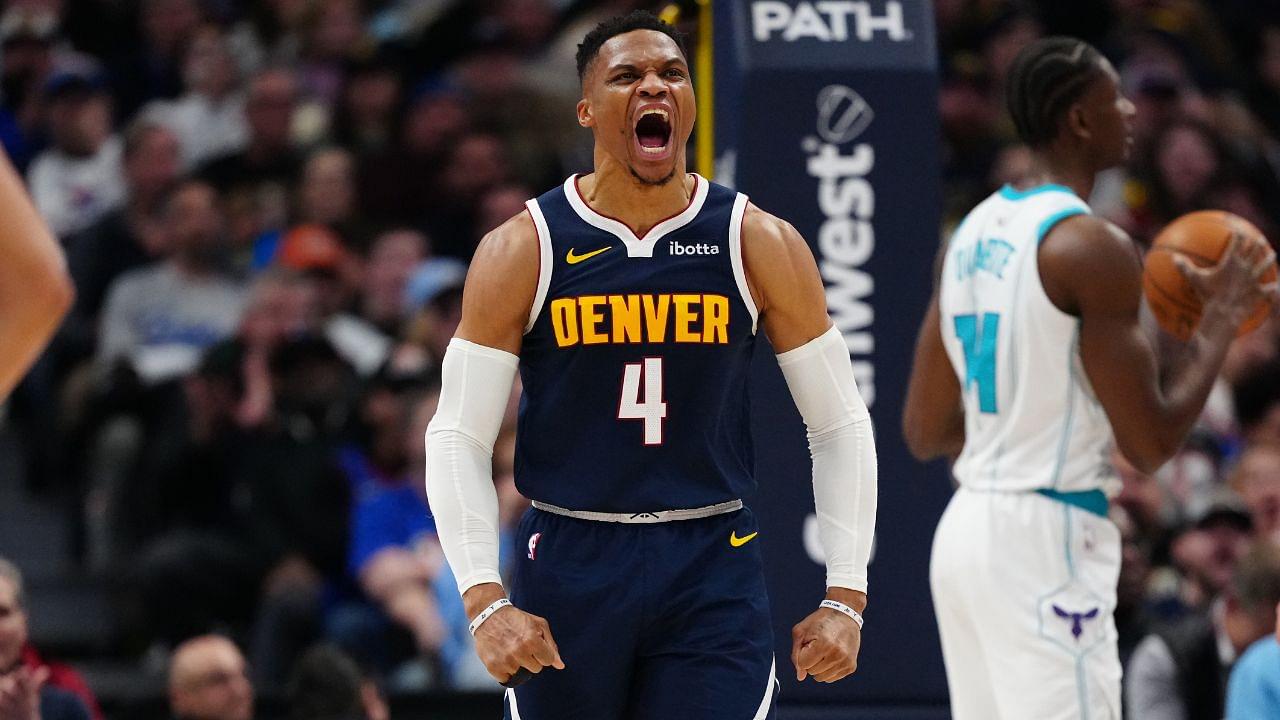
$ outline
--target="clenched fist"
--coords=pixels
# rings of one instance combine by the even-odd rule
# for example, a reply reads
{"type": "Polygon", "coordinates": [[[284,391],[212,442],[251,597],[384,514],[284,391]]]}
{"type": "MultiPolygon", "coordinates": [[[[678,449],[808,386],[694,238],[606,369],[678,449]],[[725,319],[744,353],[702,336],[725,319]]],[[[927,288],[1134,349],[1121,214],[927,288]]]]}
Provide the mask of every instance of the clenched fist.
{"type": "MultiPolygon", "coordinates": [[[[855,672],[861,639],[861,630],[853,619],[836,610],[820,607],[793,628],[793,642],[792,661],[796,669],[797,681],[803,681],[806,676],[812,676],[819,682],[835,682],[855,672]]],[[[829,592],[829,598],[837,600],[857,609],[865,606],[865,595],[851,591],[842,591],[853,596],[832,597],[829,592]]]]}
{"type": "MultiPolygon", "coordinates": [[[[475,641],[477,654],[491,675],[501,683],[506,683],[521,667],[535,674],[547,667],[561,669],[565,667],[546,620],[509,605],[498,610],[475,630],[475,641]]],[[[466,600],[469,607],[481,600],[471,597],[473,591],[482,590],[485,585],[469,589],[466,600]]],[[[501,587],[491,586],[498,590],[493,599],[501,596],[501,587]]]]}

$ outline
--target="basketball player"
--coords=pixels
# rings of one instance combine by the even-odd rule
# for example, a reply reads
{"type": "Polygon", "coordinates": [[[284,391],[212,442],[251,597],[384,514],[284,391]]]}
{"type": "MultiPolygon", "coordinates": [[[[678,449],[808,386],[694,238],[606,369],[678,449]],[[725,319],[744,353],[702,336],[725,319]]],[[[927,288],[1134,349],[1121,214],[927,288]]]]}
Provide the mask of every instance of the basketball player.
{"type": "Polygon", "coordinates": [[[46,345],[71,305],[74,293],[61,248],[31,202],[20,179],[4,153],[0,150],[0,402],[8,396],[46,345]]]}
{"type": "Polygon", "coordinates": [[[816,502],[827,566],[826,601],[795,627],[793,661],[798,677],[833,682],[855,671],[876,500],[876,468],[868,411],[859,396],[845,344],[826,314],[823,288],[809,247],[790,225],[750,205],[745,196],[686,172],[685,147],[695,119],[696,101],[677,31],[647,12],[605,21],[585,37],[577,55],[583,93],[576,116],[595,135],[594,173],[572,177],[484,238],[467,279],[462,322],[445,355],[440,407],[428,430],[428,495],[446,556],[459,580],[480,657],[494,678],[515,685],[517,673],[542,673],[507,693],[507,718],[529,720],[755,720],[774,717],[775,665],[756,521],[740,500],[753,491],[747,379],[758,327],[767,333],[809,432],[816,502]],[[518,527],[518,554],[509,602],[498,572],[497,506],[490,471],[492,447],[517,367],[524,385],[516,454],[516,484],[535,504],[518,527]]]}
{"type": "Polygon", "coordinates": [[[1126,161],[1135,106],[1120,93],[1116,71],[1094,48],[1073,38],[1049,38],[1025,48],[1011,67],[1006,94],[1018,136],[1034,151],[1036,179],[1023,189],[1005,187],[972,210],[944,250],[938,283],[919,335],[903,421],[908,446],[920,460],[959,454],[952,471],[960,484],[935,533],[931,566],[931,582],[950,689],[952,714],[958,720],[1120,718],[1120,672],[1113,614],[1121,552],[1118,531],[1107,518],[1111,438],[1129,461],[1143,472],[1152,472],[1175,453],[1202,407],[1238,327],[1265,294],[1275,296],[1275,287],[1260,288],[1256,279],[1275,258],[1264,243],[1235,239],[1219,265],[1204,269],[1180,266],[1205,304],[1200,326],[1177,362],[1159,364],[1152,342],[1139,325],[1142,261],[1134,243],[1117,227],[1091,214],[1087,203],[1097,173],[1126,161]]]}

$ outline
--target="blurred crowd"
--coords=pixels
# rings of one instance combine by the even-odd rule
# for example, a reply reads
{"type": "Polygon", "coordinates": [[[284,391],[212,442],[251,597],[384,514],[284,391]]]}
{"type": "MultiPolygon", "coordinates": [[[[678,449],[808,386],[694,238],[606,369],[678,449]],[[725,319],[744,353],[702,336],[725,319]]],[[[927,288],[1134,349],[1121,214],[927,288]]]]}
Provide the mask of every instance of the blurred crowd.
{"type": "MultiPolygon", "coordinates": [[[[1280,4],[1271,0],[1081,0],[1072,3],[939,0],[935,5],[939,22],[946,226],[953,226],[967,210],[1004,183],[1018,184],[1029,173],[1030,153],[1017,142],[1004,105],[1004,77],[1017,52],[1031,39],[1062,33],[1087,39],[1111,59],[1136,110],[1134,153],[1127,167],[1103,173],[1089,201],[1097,213],[1113,221],[1146,247],[1166,223],[1191,211],[1213,208],[1231,211],[1255,224],[1276,247],[1280,239],[1280,4]]],[[[1117,619],[1125,672],[1125,711],[1130,720],[1280,717],[1280,643],[1273,637],[1280,594],[1280,324],[1274,320],[1235,342],[1206,409],[1182,452],[1152,477],[1137,472],[1117,454],[1113,458],[1121,488],[1111,511],[1124,539],[1117,619]]],[[[1160,340],[1161,356],[1175,359],[1179,348],[1160,340]]]]}
{"type": "MultiPolygon", "coordinates": [[[[657,3],[631,0],[9,0],[0,11],[0,139],[66,250],[78,295],[71,316],[7,410],[22,443],[29,489],[66,503],[81,564],[109,582],[116,619],[112,647],[167,670],[175,713],[204,697],[237,718],[255,687],[344,689],[376,718],[378,687],[399,690],[497,688],[471,651],[466,618],[425,508],[422,439],[439,393],[438,361],[457,324],[466,265],[481,235],[522,210],[523,201],[591,162],[590,136],[576,127],[573,52],[584,32],[604,17],[657,3]]],[[[999,186],[1025,177],[1030,163],[1003,110],[1003,76],[1020,47],[1046,33],[1087,38],[1111,57],[1138,112],[1133,162],[1102,177],[1090,203],[1145,244],[1171,219],[1198,208],[1230,209],[1280,240],[1280,3],[1275,0],[938,0],[946,226],[999,186]]],[[[1234,345],[1208,407],[1182,454],[1151,477],[1114,458],[1123,487],[1112,508],[1125,540],[1118,613],[1130,719],[1222,717],[1232,668],[1272,646],[1280,575],[1280,323],[1271,322],[1234,345]]],[[[525,508],[511,481],[516,390],[495,454],[494,473],[507,529],[525,508]]],[[[7,597],[0,572],[0,600],[21,611],[20,580],[7,597]]],[[[0,662],[5,658],[5,603],[0,601],[0,662]]],[[[48,668],[25,647],[32,668],[48,668]]]]}
{"type": "MultiPolygon", "coordinates": [[[[464,610],[435,538],[423,488],[424,432],[436,404],[441,356],[458,323],[466,265],[483,233],[523,210],[524,201],[592,162],[591,137],[577,126],[574,107],[581,94],[572,56],[584,33],[604,18],[656,3],[613,0],[8,0],[0,8],[0,142],[26,179],[35,203],[65,247],[78,296],[69,318],[7,409],[11,427],[20,434],[29,490],[64,501],[76,532],[75,553],[85,569],[108,582],[116,621],[110,646],[162,670],[191,638],[218,632],[244,649],[255,686],[282,688],[309,646],[325,640],[390,690],[498,688],[472,653],[464,610]]],[[[524,510],[511,481],[516,390],[495,456],[494,473],[508,525],[524,510]]]]}

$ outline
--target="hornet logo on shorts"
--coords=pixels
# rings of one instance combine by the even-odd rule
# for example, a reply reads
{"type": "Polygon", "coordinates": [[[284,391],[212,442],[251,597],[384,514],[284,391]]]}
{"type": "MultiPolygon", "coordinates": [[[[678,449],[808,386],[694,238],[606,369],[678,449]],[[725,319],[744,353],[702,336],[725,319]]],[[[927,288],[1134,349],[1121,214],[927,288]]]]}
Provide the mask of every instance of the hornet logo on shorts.
{"type": "Polygon", "coordinates": [[[538,532],[530,535],[528,542],[528,549],[527,558],[535,561],[536,557],[537,546],[540,540],[542,533],[538,532]]]}
{"type": "Polygon", "coordinates": [[[1099,612],[1099,608],[1095,607],[1083,613],[1071,612],[1065,610],[1056,604],[1052,604],[1052,610],[1056,616],[1065,620],[1069,620],[1072,624],[1071,631],[1074,638],[1078,643],[1083,631],[1083,622],[1097,618],[1099,612]]]}

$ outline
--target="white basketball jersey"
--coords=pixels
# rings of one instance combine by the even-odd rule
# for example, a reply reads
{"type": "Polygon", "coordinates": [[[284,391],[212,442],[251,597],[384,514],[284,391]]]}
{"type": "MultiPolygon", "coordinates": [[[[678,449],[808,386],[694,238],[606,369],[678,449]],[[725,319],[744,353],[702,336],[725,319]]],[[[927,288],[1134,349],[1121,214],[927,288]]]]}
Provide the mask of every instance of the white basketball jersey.
{"type": "Polygon", "coordinates": [[[946,349],[961,385],[965,416],[966,442],[953,470],[958,481],[968,488],[1010,491],[1052,489],[1067,492],[1104,488],[1112,476],[1109,458],[1112,437],[1109,421],[1091,389],[1078,355],[1079,319],[1061,311],[1048,298],[1041,283],[1037,259],[1039,243],[1053,226],[1069,216],[1090,212],[1088,206],[1066,186],[1046,185],[1020,192],[1007,186],[981,203],[964,219],[947,248],[939,288],[941,330],[946,349]]]}

